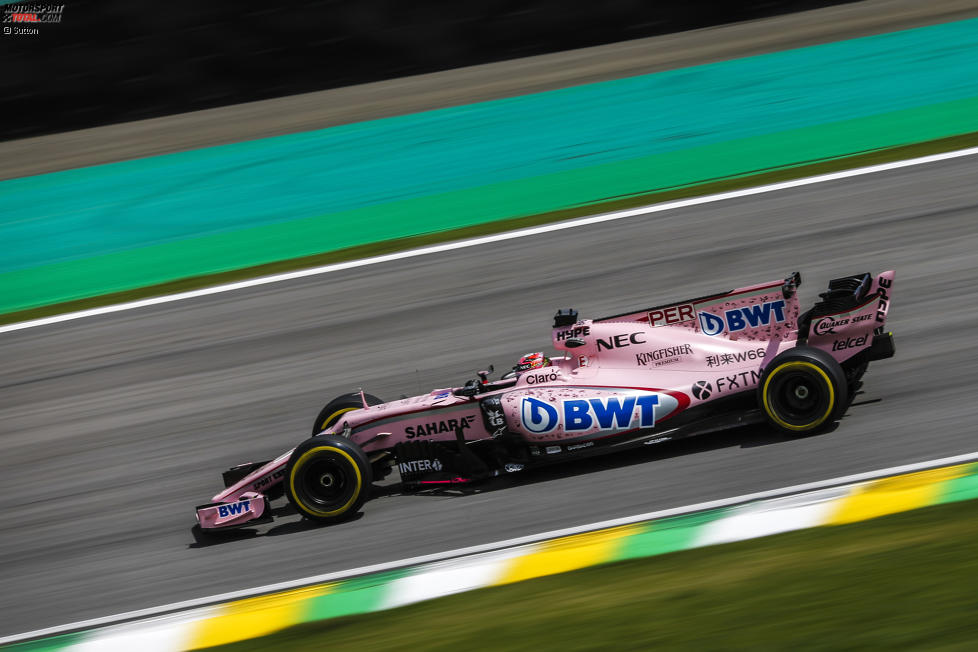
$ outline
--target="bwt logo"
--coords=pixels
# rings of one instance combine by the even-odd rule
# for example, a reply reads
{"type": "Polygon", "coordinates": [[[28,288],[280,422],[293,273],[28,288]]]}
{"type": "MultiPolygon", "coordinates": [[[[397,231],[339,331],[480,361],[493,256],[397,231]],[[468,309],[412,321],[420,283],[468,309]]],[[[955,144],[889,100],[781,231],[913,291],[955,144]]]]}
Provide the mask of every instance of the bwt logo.
{"type": "Polygon", "coordinates": [[[722,317],[706,312],[699,312],[699,320],[702,332],[710,336],[715,336],[726,330],[731,333],[751,328],[768,325],[773,322],[785,322],[785,303],[783,299],[725,311],[722,317]]]}
{"type": "Polygon", "coordinates": [[[552,431],[562,424],[565,432],[577,432],[590,430],[596,426],[600,430],[622,430],[634,427],[651,428],[656,424],[656,407],[672,410],[679,404],[672,396],[647,393],[624,396],[612,396],[588,399],[570,399],[561,401],[559,408],[545,401],[530,397],[523,397],[521,409],[522,424],[531,433],[540,434],[552,431]]]}
{"type": "Polygon", "coordinates": [[[231,516],[235,516],[246,512],[249,510],[250,504],[250,500],[246,500],[235,503],[219,506],[219,518],[225,518],[231,516]]]}

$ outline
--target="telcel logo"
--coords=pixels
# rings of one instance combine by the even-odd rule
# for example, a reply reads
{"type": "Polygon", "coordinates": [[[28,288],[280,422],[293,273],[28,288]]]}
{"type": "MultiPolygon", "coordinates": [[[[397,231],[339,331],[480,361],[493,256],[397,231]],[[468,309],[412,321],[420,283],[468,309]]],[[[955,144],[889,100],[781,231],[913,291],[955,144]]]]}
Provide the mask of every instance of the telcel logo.
{"type": "Polygon", "coordinates": [[[722,317],[708,312],[699,312],[699,318],[700,326],[703,333],[710,336],[715,336],[726,330],[732,333],[751,328],[768,325],[773,322],[785,322],[785,300],[776,300],[757,305],[746,306],[725,311],[722,317]]]}
{"type": "Polygon", "coordinates": [[[868,335],[864,335],[857,337],[849,337],[844,339],[838,340],[833,343],[832,350],[837,351],[843,350],[851,348],[864,346],[867,343],[868,335]]]}

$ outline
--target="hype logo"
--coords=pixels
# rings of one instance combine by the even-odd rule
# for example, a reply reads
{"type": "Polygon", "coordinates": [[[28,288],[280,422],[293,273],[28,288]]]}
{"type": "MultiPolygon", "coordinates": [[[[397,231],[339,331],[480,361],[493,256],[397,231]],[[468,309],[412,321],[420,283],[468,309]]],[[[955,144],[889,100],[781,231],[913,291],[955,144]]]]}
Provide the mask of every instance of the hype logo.
{"type": "Polygon", "coordinates": [[[522,404],[521,414],[523,426],[529,431],[535,434],[547,432],[553,429],[557,426],[559,419],[559,415],[557,409],[546,402],[530,397],[523,397],[522,404]]]}

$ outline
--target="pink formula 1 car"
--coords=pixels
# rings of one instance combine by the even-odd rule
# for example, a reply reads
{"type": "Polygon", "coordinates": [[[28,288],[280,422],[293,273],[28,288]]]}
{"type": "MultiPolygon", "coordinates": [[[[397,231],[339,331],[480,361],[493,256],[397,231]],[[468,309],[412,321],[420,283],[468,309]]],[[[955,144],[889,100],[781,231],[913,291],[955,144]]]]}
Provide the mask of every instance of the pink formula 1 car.
{"type": "Polygon", "coordinates": [[[397,469],[405,489],[465,484],[543,464],[633,446],[653,444],[761,421],[789,435],[810,434],[831,426],[850,405],[869,362],[894,355],[893,335],[885,330],[895,273],[888,271],[874,277],[867,273],[833,280],[814,307],[801,313],[795,291],[802,280],[797,272],[786,279],[597,319],[580,319],[575,310],[558,310],[554,319],[551,342],[560,355],[530,354],[499,380],[489,381],[491,369],[460,387],[434,390],[428,394],[386,403],[364,392],[340,396],[325,406],[315,421],[312,437],[272,461],[240,465],[224,472],[225,490],[197,510],[198,523],[204,532],[270,520],[269,500],[285,495],[299,513],[314,521],[337,522],[357,512],[368,496],[371,483],[397,469]]]}

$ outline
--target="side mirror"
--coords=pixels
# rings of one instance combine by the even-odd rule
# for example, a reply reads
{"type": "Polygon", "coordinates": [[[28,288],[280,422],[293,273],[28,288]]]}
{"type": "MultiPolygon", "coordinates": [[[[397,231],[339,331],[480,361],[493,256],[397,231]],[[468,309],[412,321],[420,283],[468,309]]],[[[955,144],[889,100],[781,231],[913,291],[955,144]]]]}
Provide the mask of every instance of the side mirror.
{"type": "Polygon", "coordinates": [[[476,380],[471,380],[466,382],[466,383],[462,388],[455,390],[454,395],[464,397],[472,397],[482,392],[484,390],[476,380]]]}
{"type": "Polygon", "coordinates": [[[487,370],[479,371],[478,370],[477,375],[483,384],[487,383],[489,374],[494,373],[494,366],[490,364],[487,370]]]}
{"type": "Polygon", "coordinates": [[[585,345],[587,343],[583,339],[577,338],[572,338],[565,341],[565,346],[568,348],[577,348],[585,345]]]}

